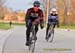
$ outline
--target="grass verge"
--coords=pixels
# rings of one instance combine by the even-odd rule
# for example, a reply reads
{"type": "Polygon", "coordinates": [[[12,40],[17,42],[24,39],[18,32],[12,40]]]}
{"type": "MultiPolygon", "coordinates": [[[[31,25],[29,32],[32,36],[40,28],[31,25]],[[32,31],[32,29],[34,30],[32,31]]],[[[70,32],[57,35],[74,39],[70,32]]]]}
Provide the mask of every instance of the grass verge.
{"type": "Polygon", "coordinates": [[[0,29],[2,29],[6,30],[11,28],[9,24],[5,23],[0,23],[0,29]]]}
{"type": "Polygon", "coordinates": [[[67,48],[45,48],[42,50],[47,51],[71,51],[73,49],[67,48]]]}
{"type": "Polygon", "coordinates": [[[75,25],[71,25],[69,26],[65,25],[61,25],[60,28],[65,29],[75,29],[75,25]]]}

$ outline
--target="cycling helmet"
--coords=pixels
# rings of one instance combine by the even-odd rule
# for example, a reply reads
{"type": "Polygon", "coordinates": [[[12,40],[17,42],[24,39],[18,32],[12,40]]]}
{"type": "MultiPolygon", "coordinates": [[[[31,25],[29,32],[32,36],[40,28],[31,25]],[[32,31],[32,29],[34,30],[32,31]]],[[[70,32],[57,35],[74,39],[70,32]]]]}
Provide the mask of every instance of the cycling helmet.
{"type": "Polygon", "coordinates": [[[51,11],[57,11],[56,8],[52,8],[51,11]]]}
{"type": "Polygon", "coordinates": [[[57,10],[56,8],[52,8],[50,12],[51,13],[56,12],[56,15],[57,13],[58,15],[57,10]]]}
{"type": "Polygon", "coordinates": [[[38,1],[34,1],[33,5],[36,6],[40,7],[40,2],[38,1]]]}

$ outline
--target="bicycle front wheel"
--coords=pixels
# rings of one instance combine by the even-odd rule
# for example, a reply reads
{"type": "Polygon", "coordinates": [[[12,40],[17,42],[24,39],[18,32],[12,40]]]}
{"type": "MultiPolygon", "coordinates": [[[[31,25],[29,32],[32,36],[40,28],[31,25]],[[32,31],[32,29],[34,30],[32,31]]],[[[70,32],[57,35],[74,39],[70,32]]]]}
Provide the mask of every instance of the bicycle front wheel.
{"type": "Polygon", "coordinates": [[[34,53],[35,45],[35,40],[33,40],[31,46],[31,52],[34,53]]]}
{"type": "Polygon", "coordinates": [[[50,43],[51,42],[53,42],[54,36],[54,30],[52,30],[51,37],[50,43]]]}

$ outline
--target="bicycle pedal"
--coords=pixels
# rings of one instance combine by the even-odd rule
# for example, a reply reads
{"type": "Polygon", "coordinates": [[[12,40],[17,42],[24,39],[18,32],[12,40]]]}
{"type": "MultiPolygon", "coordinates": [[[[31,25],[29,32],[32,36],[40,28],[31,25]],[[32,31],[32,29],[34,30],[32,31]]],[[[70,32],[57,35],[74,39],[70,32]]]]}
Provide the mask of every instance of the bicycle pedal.
{"type": "Polygon", "coordinates": [[[46,39],[47,43],[49,39],[47,36],[46,39]]]}
{"type": "Polygon", "coordinates": [[[32,40],[32,43],[36,41],[32,40]]]}
{"type": "Polygon", "coordinates": [[[49,41],[52,43],[53,41],[54,40],[49,41]]]}
{"type": "Polygon", "coordinates": [[[37,38],[32,38],[32,40],[37,40],[37,38]]]}
{"type": "Polygon", "coordinates": [[[33,42],[30,43],[33,44],[33,42]]]}
{"type": "Polygon", "coordinates": [[[46,41],[48,42],[48,38],[46,41]]]}

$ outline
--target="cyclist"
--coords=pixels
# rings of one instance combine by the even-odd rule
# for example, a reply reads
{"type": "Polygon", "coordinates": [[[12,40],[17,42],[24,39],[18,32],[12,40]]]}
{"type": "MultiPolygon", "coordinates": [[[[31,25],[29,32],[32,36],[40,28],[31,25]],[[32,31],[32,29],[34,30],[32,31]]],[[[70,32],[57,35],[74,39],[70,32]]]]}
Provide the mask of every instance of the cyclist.
{"type": "MultiPolygon", "coordinates": [[[[28,9],[26,15],[26,20],[25,18],[26,22],[26,28],[27,26],[26,35],[26,46],[29,46],[29,42],[30,32],[32,30],[30,30],[33,22],[36,23],[35,26],[35,33],[37,33],[38,29],[38,27],[39,23],[42,30],[44,26],[44,24],[43,11],[39,8],[40,6],[40,2],[38,1],[34,1],[33,6],[33,7],[28,9]]],[[[37,41],[37,36],[36,39],[37,41]]]]}
{"type": "MultiPolygon", "coordinates": [[[[48,21],[46,31],[46,40],[47,38],[48,32],[51,25],[50,25],[53,21],[54,23],[53,28],[55,28],[56,24],[58,28],[59,26],[59,19],[56,8],[52,8],[50,13],[48,17],[48,21]]],[[[51,35],[50,34],[50,36],[51,36],[51,35]]]]}

